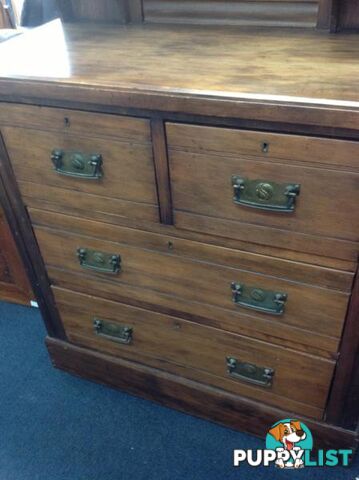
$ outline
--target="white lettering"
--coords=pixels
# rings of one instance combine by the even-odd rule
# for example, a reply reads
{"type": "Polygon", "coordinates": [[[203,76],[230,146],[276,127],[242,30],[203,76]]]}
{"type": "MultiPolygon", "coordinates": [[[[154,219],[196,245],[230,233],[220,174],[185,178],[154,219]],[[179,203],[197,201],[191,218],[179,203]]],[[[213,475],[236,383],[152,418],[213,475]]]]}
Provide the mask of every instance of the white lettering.
{"type": "Polygon", "coordinates": [[[269,464],[275,460],[276,460],[277,456],[277,452],[273,450],[264,450],[263,461],[263,465],[265,466],[269,466],[269,464]]]}
{"type": "Polygon", "coordinates": [[[247,455],[249,465],[254,466],[258,466],[262,463],[262,459],[263,451],[261,450],[257,450],[256,453],[256,458],[254,461],[253,455],[254,451],[252,450],[248,450],[247,455]]]}
{"type": "Polygon", "coordinates": [[[284,464],[285,463],[290,459],[290,454],[288,450],[283,450],[277,449],[277,456],[278,460],[283,460],[284,464]]]}
{"type": "Polygon", "coordinates": [[[234,466],[238,467],[240,463],[246,459],[247,455],[246,451],[242,450],[234,450],[234,458],[233,463],[234,461],[234,466]]]}
{"type": "Polygon", "coordinates": [[[291,450],[290,449],[290,454],[292,458],[294,461],[299,460],[301,459],[304,453],[304,451],[303,450],[298,448],[297,450],[296,448],[291,450]]]}

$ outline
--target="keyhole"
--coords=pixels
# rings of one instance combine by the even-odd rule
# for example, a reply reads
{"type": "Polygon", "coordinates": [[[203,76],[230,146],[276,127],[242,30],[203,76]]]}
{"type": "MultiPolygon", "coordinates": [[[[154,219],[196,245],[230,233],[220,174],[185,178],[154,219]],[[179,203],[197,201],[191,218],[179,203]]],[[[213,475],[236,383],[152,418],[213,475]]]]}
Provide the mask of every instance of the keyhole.
{"type": "Polygon", "coordinates": [[[267,142],[263,142],[262,145],[262,152],[264,153],[268,153],[269,149],[269,143],[267,142]]]}
{"type": "Polygon", "coordinates": [[[172,250],[174,249],[174,245],[172,241],[168,241],[167,246],[168,246],[168,250],[172,250]]]}
{"type": "Polygon", "coordinates": [[[70,125],[70,119],[68,117],[64,117],[64,125],[67,127],[71,126],[70,125]]]}

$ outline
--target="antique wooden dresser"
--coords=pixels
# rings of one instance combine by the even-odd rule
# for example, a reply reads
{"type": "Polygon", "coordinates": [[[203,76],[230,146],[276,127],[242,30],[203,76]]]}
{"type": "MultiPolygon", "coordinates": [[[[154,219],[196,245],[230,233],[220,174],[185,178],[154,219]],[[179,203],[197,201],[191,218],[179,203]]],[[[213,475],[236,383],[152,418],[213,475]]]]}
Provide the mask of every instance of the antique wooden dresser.
{"type": "Polygon", "coordinates": [[[276,421],[287,417],[304,419],[313,432],[317,446],[355,449],[357,441],[359,366],[359,282],[355,279],[358,263],[359,212],[359,35],[350,33],[332,35],[312,29],[171,25],[157,12],[153,2],[144,3],[149,22],[141,24],[143,14],[134,8],[129,12],[133,24],[113,27],[90,24],[63,24],[58,20],[9,41],[0,48],[0,153],[1,199],[31,279],[48,330],[47,347],[55,367],[260,436],[276,421]]]}

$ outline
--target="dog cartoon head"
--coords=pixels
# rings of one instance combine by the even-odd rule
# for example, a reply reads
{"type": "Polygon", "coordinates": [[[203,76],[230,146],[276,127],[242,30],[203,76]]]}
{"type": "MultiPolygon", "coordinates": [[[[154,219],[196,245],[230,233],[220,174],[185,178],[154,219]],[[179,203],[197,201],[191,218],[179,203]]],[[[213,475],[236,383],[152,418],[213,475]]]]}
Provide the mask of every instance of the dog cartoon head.
{"type": "Polygon", "coordinates": [[[306,438],[306,434],[303,430],[301,425],[299,421],[293,420],[287,423],[280,423],[268,431],[270,435],[271,434],[276,440],[281,442],[286,450],[292,450],[296,443],[306,438]]]}

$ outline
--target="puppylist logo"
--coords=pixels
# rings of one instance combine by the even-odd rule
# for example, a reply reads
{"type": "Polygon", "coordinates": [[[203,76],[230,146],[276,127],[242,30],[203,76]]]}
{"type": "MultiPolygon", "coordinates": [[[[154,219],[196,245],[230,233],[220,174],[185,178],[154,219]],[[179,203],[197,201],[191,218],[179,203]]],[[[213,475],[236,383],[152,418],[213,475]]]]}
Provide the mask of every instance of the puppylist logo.
{"type": "Polygon", "coordinates": [[[246,463],[253,467],[262,466],[268,467],[272,465],[278,468],[285,469],[297,469],[307,467],[322,467],[348,466],[350,457],[354,453],[350,449],[331,450],[317,450],[315,457],[312,452],[313,446],[313,438],[310,430],[304,423],[293,419],[284,419],[274,424],[269,430],[266,437],[266,448],[262,450],[234,450],[234,466],[239,468],[241,464],[246,463]]]}

